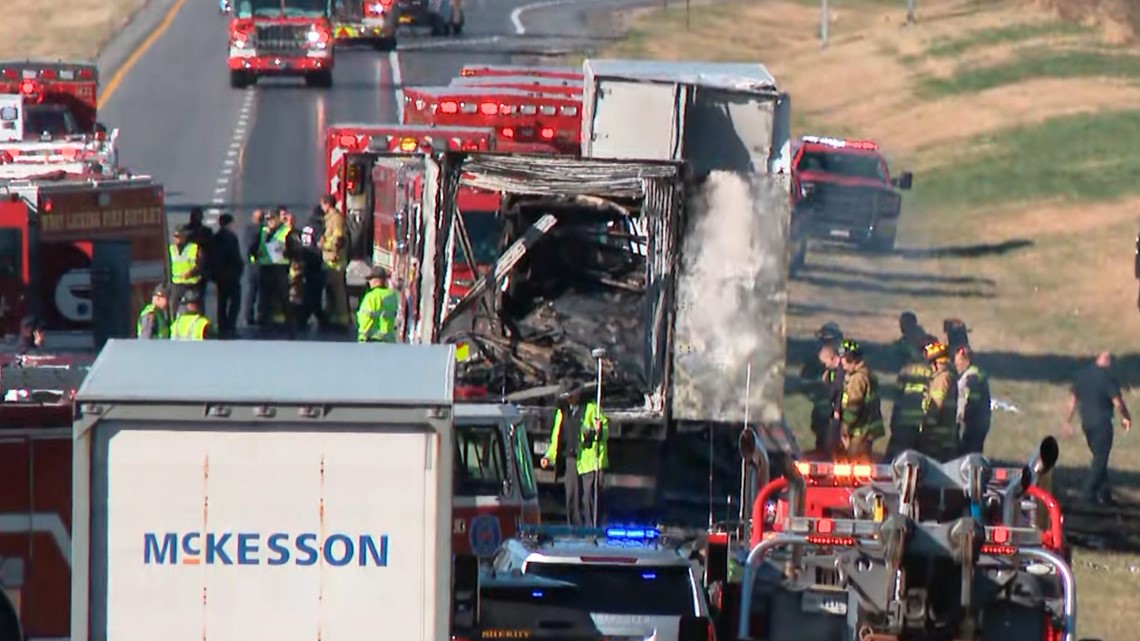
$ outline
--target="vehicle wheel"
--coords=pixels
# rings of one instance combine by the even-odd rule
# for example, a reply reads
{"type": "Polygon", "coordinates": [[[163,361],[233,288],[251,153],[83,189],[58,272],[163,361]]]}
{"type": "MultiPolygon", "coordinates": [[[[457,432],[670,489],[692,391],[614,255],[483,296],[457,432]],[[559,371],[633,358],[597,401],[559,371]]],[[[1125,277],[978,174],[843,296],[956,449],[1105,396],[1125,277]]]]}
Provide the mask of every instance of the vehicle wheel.
{"type": "Polygon", "coordinates": [[[893,252],[895,246],[897,235],[897,229],[892,229],[880,236],[877,232],[870,240],[867,245],[868,250],[877,253],[889,253],[893,252]]]}
{"type": "Polygon", "coordinates": [[[247,72],[238,70],[230,70],[230,82],[231,88],[238,89],[242,89],[252,85],[255,79],[252,75],[247,72]]]}
{"type": "Polygon", "coordinates": [[[331,70],[322,70],[324,71],[311,72],[305,76],[305,81],[307,86],[321,88],[331,88],[333,83],[332,73],[331,70]]]}

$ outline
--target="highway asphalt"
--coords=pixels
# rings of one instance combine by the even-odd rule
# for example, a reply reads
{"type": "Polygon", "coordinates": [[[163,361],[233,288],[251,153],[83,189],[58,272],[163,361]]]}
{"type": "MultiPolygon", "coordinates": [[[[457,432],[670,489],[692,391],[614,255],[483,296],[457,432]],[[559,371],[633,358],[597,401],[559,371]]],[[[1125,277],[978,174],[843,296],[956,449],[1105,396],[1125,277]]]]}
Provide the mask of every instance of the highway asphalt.
{"type": "MultiPolygon", "coordinates": [[[[101,121],[120,130],[121,159],[133,172],[152,175],[166,187],[172,224],[182,224],[191,205],[233,213],[243,222],[254,207],[284,204],[301,215],[309,211],[322,193],[324,129],[331,124],[398,122],[397,97],[402,86],[447,84],[465,63],[505,64],[523,60],[542,62],[530,54],[573,49],[588,41],[585,11],[612,4],[626,4],[629,0],[559,2],[524,0],[469,0],[464,35],[456,38],[433,38],[422,32],[401,31],[399,51],[387,54],[369,49],[337,49],[333,88],[312,90],[296,79],[262,79],[253,89],[231,90],[226,66],[227,24],[214,3],[204,0],[155,0],[138,18],[158,23],[164,10],[175,12],[146,51],[131,64],[128,50],[145,38],[143,25],[132,25],[104,51],[120,65],[127,61],[116,87],[101,109],[101,121]]],[[[103,70],[105,86],[111,70],[103,70]]]]}

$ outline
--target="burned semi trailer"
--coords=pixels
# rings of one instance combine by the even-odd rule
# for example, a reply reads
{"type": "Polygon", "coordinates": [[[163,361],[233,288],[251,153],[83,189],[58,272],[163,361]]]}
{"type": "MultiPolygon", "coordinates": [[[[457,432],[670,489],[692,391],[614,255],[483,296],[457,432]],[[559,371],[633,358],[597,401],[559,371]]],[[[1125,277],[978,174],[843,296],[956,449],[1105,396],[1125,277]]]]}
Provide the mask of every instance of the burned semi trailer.
{"type": "MultiPolygon", "coordinates": [[[[517,403],[527,416],[536,461],[548,450],[553,413],[561,390],[574,387],[590,398],[597,394],[598,354],[602,354],[602,407],[609,419],[609,506],[611,514],[656,510],[657,517],[680,518],[677,511],[661,512],[662,502],[677,498],[666,479],[692,486],[691,458],[678,457],[674,445],[684,432],[701,434],[709,422],[676,421],[674,399],[682,399],[690,411],[697,387],[709,384],[707,372],[684,368],[689,361],[679,354],[674,328],[694,315],[677,298],[686,274],[681,248],[692,198],[700,198],[683,162],[585,159],[556,156],[449,152],[408,162],[421,163],[425,186],[420,206],[408,212],[406,270],[396,270],[406,292],[399,322],[400,332],[410,342],[454,342],[465,346],[458,368],[459,388],[491,400],[517,403]],[[455,205],[462,187],[500,193],[498,261],[478,277],[466,296],[454,299],[446,287],[458,256],[471,254],[471,239],[455,205]]],[[[780,415],[762,402],[752,409],[756,421],[770,420],[768,449],[785,450],[794,446],[779,423],[780,415]]],[[[782,360],[782,314],[779,350],[756,365],[753,384],[760,388],[774,359],[782,360]]],[[[694,504],[701,515],[708,511],[708,493],[702,489],[673,503],[694,504]]],[[[703,462],[697,485],[709,476],[708,436],[698,436],[703,462]]],[[[718,473],[725,487],[737,488],[734,463],[718,473]]],[[[741,380],[719,382],[738,396],[745,394],[744,368],[740,368],[741,380]]],[[[539,477],[540,485],[553,489],[556,480],[552,469],[539,477]]],[[[723,453],[729,461],[739,460],[730,442],[723,453]]]]}

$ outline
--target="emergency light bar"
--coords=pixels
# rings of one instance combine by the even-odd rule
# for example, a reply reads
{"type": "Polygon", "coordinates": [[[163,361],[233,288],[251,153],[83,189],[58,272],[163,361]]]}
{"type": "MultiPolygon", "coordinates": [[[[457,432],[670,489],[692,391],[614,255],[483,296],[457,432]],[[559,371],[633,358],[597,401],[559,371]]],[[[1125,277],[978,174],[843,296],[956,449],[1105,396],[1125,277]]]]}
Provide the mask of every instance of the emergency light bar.
{"type": "Polygon", "coordinates": [[[866,140],[848,140],[831,137],[812,136],[808,136],[802,136],[801,140],[806,143],[816,144],[820,144],[836,148],[849,148],[865,150],[879,150],[878,144],[872,141],[866,140]]]}
{"type": "Polygon", "coordinates": [[[37,69],[7,67],[0,70],[0,78],[7,80],[33,80],[37,79],[70,81],[81,80],[91,81],[96,79],[95,71],[89,67],[84,66],[80,67],[55,69],[51,68],[37,69]]]}
{"type": "MultiPolygon", "coordinates": [[[[831,482],[838,483],[850,482],[855,483],[864,483],[872,481],[888,481],[892,479],[892,466],[887,464],[873,465],[869,464],[823,463],[800,461],[795,464],[798,472],[809,483],[831,482]]],[[[991,469],[990,479],[992,483],[1003,484],[1020,478],[1021,470],[1015,467],[998,467],[991,469]]]]}
{"type": "Polygon", "coordinates": [[[519,529],[520,536],[545,539],[564,538],[582,538],[605,539],[613,541],[625,541],[648,542],[655,541],[661,538],[661,532],[657,527],[637,526],[610,526],[598,528],[567,526],[524,526],[519,529]]]}

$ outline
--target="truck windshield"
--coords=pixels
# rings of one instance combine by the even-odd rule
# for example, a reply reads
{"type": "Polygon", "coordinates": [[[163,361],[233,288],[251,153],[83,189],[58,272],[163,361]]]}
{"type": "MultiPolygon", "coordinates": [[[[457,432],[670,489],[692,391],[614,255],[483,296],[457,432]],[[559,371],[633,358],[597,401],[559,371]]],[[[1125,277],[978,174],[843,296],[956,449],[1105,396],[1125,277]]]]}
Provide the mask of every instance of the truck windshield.
{"type": "Polygon", "coordinates": [[[28,105],[24,114],[24,132],[25,138],[37,139],[46,134],[54,138],[64,137],[80,133],[74,117],[67,108],[60,105],[41,104],[39,105],[28,105]]]}
{"type": "Polygon", "coordinates": [[[22,247],[23,233],[21,229],[6,227],[0,229],[0,281],[22,280],[23,251],[22,247]]]}
{"type": "Polygon", "coordinates": [[[241,0],[236,7],[236,16],[240,18],[261,17],[310,17],[314,18],[328,15],[329,5],[329,0],[241,0]]]}
{"type": "Polygon", "coordinates": [[[872,179],[885,182],[887,178],[883,169],[883,164],[879,155],[868,153],[844,153],[812,150],[804,152],[797,167],[798,171],[811,171],[850,177],[872,179]]]}
{"type": "Polygon", "coordinates": [[[697,616],[689,570],[684,567],[651,567],[627,565],[621,566],[528,562],[524,568],[527,574],[573,583],[579,588],[573,592],[561,593],[562,598],[573,599],[573,603],[566,605],[594,613],[654,616],[697,616]]]}
{"type": "MultiPolygon", "coordinates": [[[[496,211],[464,211],[462,215],[475,257],[477,265],[484,266],[494,263],[499,256],[498,246],[501,232],[501,224],[496,211]]],[[[466,254],[460,249],[456,254],[456,264],[467,265],[466,254]]]]}
{"type": "Polygon", "coordinates": [[[455,431],[455,445],[454,494],[458,496],[499,496],[503,489],[503,483],[506,479],[505,451],[498,424],[483,425],[473,424],[457,424],[455,431]]]}

